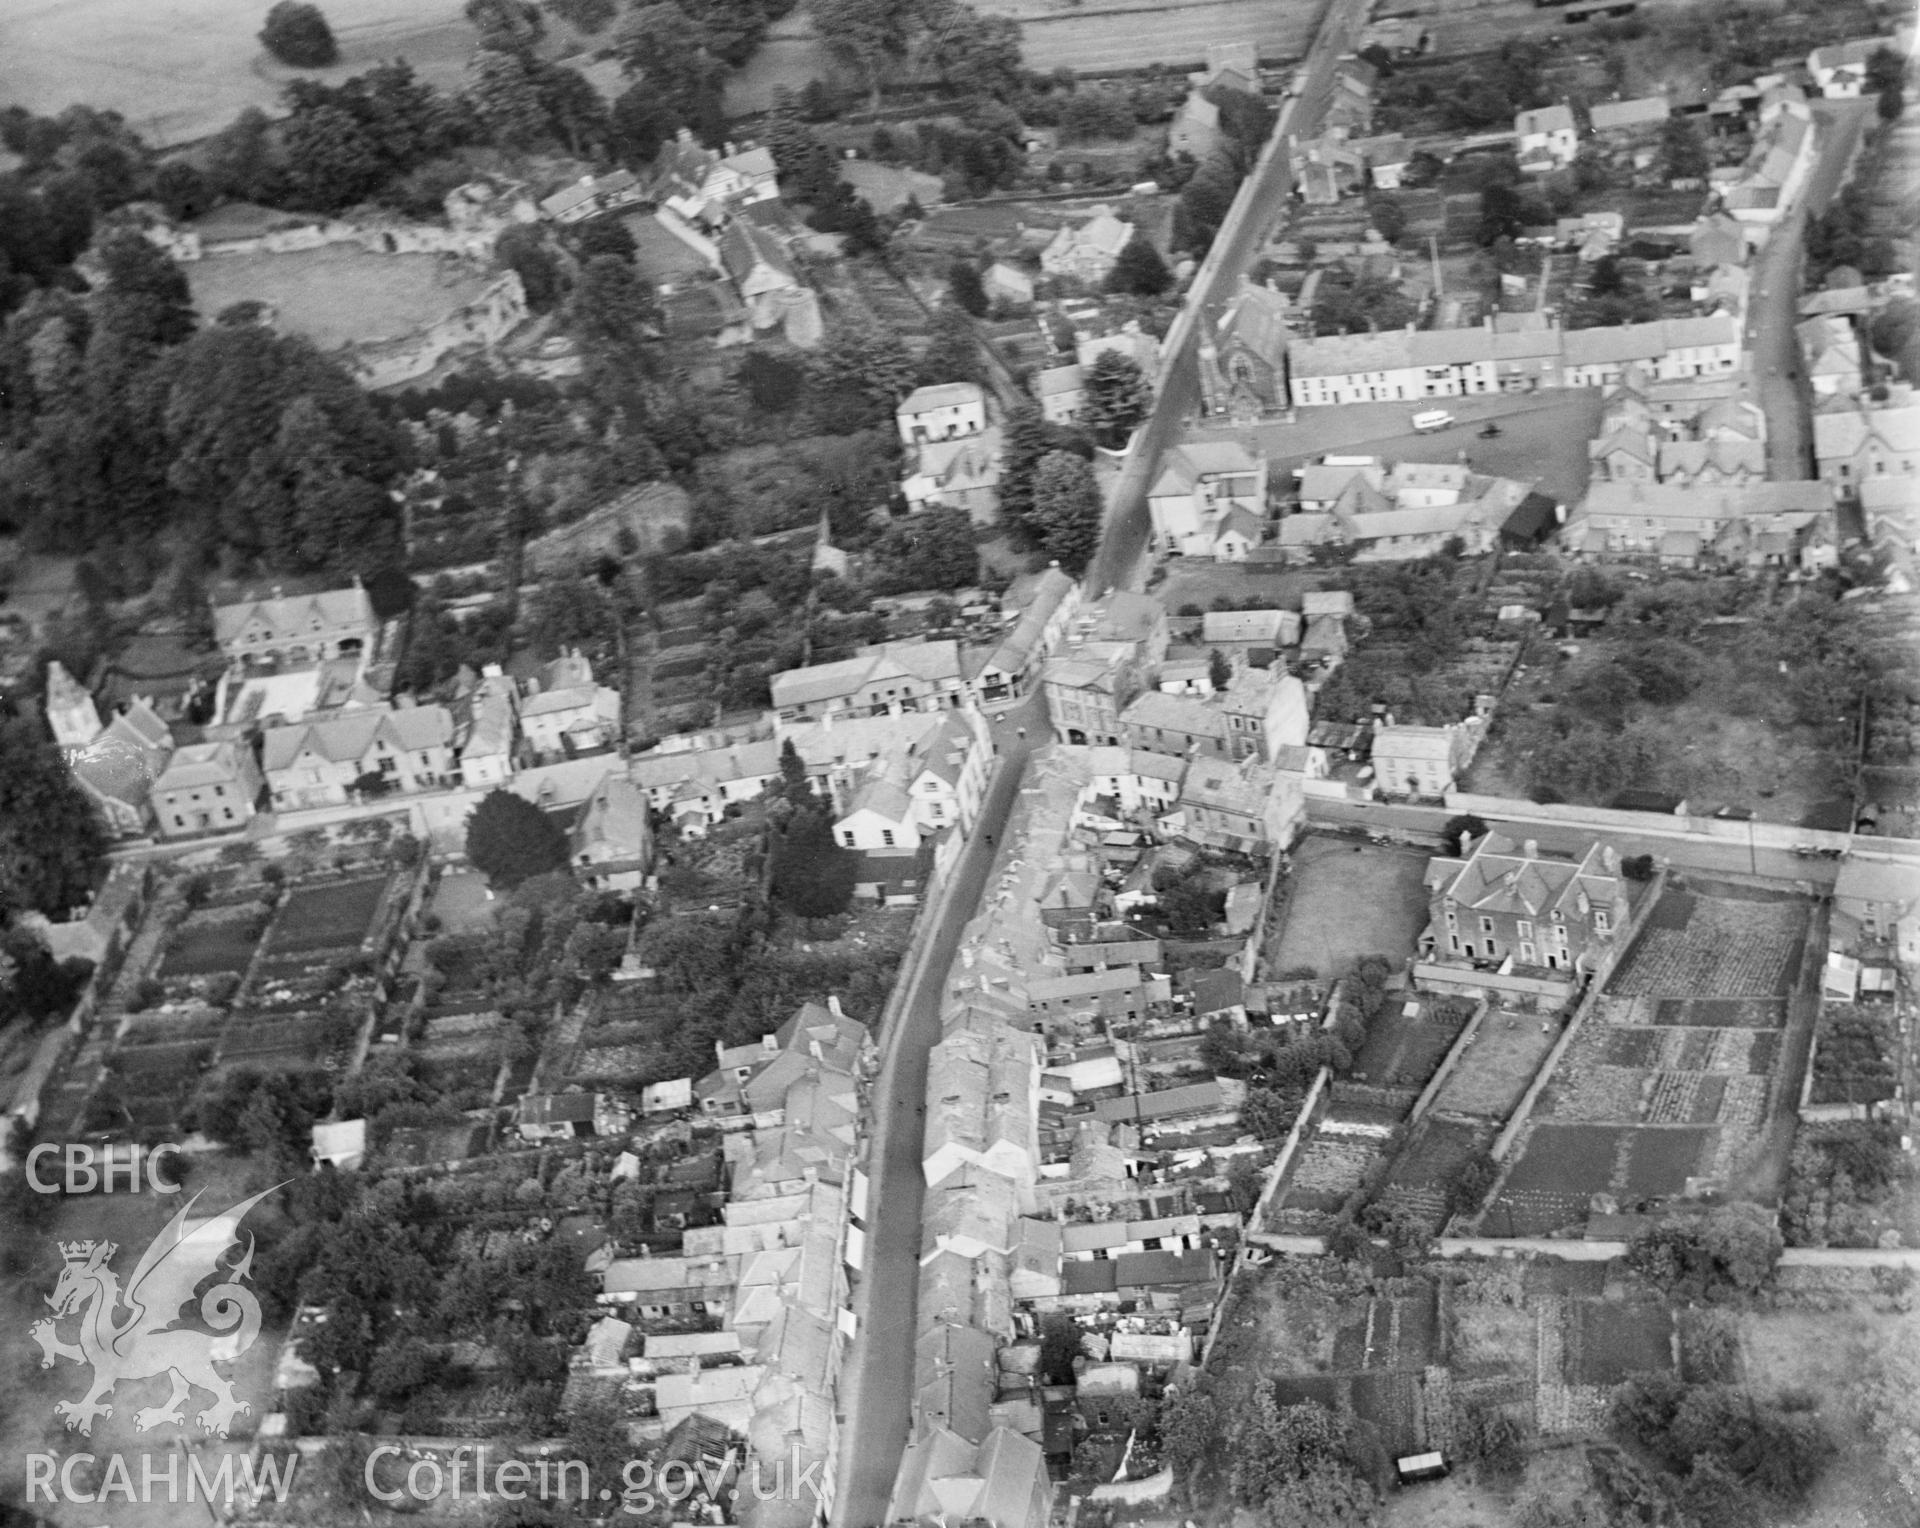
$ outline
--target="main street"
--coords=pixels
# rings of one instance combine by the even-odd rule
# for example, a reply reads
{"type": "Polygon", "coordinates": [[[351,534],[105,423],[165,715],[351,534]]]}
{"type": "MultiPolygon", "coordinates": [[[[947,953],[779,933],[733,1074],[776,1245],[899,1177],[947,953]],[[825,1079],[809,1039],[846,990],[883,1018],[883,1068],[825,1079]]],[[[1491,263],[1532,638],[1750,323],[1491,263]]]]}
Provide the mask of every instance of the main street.
{"type": "Polygon", "coordinates": [[[1815,102],[1816,158],[1797,203],[1752,261],[1744,340],[1768,426],[1768,476],[1778,481],[1803,480],[1812,475],[1811,432],[1807,383],[1799,374],[1800,360],[1796,330],[1803,269],[1804,236],[1808,222],[1824,213],[1842,184],[1873,101],[1815,102]]]}
{"type": "MultiPolygon", "coordinates": [[[[1110,501],[1105,535],[1085,578],[1090,596],[1141,579],[1150,529],[1145,492],[1161,455],[1179,441],[1188,418],[1199,413],[1200,395],[1195,359],[1197,322],[1178,326],[1175,349],[1166,358],[1163,383],[1150,417],[1135,437],[1127,463],[1110,501]]],[[[1233,292],[1294,187],[1287,154],[1277,151],[1264,157],[1242,189],[1185,306],[1198,319],[1215,316],[1233,292]]],[[[1357,37],[1366,17],[1366,0],[1332,0],[1314,43],[1295,80],[1302,87],[1283,103],[1274,136],[1310,133],[1326,107],[1334,65],[1357,37]]]]}
{"type": "Polygon", "coordinates": [[[891,1033],[882,1037],[883,1054],[872,1088],[871,1146],[866,1165],[869,1185],[863,1270],[856,1297],[857,1333],[841,1374],[841,1466],[832,1517],[833,1528],[867,1528],[884,1522],[911,1420],[921,1223],[925,1186],[922,1168],[923,1119],[929,1052],[939,1038],[942,998],[961,935],[979,904],[1031,750],[1050,740],[1043,697],[1037,692],[1019,707],[994,717],[992,728],[1001,759],[973,834],[944,893],[926,912],[930,921],[900,978],[909,984],[891,1033]]]}

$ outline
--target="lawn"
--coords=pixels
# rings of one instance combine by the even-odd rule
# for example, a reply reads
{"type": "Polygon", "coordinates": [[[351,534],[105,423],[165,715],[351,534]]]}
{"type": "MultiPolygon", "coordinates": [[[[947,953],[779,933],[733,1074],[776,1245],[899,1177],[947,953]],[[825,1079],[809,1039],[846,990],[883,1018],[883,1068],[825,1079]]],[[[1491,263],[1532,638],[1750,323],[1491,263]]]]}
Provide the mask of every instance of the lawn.
{"type": "MultiPolygon", "coordinates": [[[[0,55],[7,59],[7,101],[50,116],[75,103],[118,111],[149,141],[162,146],[191,141],[217,132],[247,106],[278,112],[284,85],[303,72],[285,68],[265,53],[256,36],[267,5],[218,0],[14,0],[0,11],[0,55]]],[[[461,0],[326,0],[325,13],[341,49],[340,63],[308,74],[331,84],[398,56],[407,59],[423,79],[443,88],[459,88],[477,35],[462,18],[461,0]]]]}
{"type": "Polygon", "coordinates": [[[275,307],[277,328],[306,336],[324,351],[347,344],[402,336],[439,319],[478,296],[490,278],[476,266],[458,258],[428,254],[376,254],[356,244],[333,244],[314,249],[277,254],[225,256],[188,263],[183,268],[202,321],[210,321],[232,303],[259,300],[275,307]]]}
{"type": "Polygon", "coordinates": [[[1272,972],[1310,969],[1323,978],[1344,973],[1359,956],[1377,952],[1397,962],[1408,957],[1430,914],[1423,880],[1428,857],[1420,851],[1372,845],[1338,837],[1309,834],[1293,853],[1288,904],[1269,954],[1272,972]]]}
{"type": "Polygon", "coordinates": [[[428,909],[430,914],[441,919],[441,932],[452,934],[475,932],[491,925],[493,902],[484,876],[474,873],[454,873],[443,874],[436,886],[428,909]]]}
{"type": "Polygon", "coordinates": [[[1511,1114],[1558,1035],[1556,1030],[1542,1028],[1540,1021],[1532,1015],[1496,1009],[1488,1012],[1436,1099],[1436,1110],[1504,1121],[1511,1114]]]}
{"type": "Polygon", "coordinates": [[[298,888],[289,894],[280,911],[270,937],[270,948],[276,955],[355,948],[364,940],[373,922],[388,884],[387,876],[298,888]]]}

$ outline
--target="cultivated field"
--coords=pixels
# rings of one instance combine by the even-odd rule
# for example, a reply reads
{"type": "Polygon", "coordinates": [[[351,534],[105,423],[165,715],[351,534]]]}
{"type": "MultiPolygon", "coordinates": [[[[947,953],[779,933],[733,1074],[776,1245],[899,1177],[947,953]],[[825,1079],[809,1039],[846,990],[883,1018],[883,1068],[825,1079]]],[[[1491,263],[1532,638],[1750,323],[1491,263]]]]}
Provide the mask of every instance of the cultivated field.
{"type": "Polygon", "coordinates": [[[455,256],[426,254],[376,254],[356,244],[337,244],[290,253],[215,257],[183,266],[198,311],[208,323],[230,304],[252,300],[274,305],[278,327],[307,337],[325,351],[350,343],[398,337],[441,318],[480,294],[488,279],[474,264],[455,256]]]}
{"type": "MultiPolygon", "coordinates": [[[[268,8],[267,0],[14,0],[0,9],[0,55],[6,58],[6,101],[49,116],[75,102],[118,111],[147,139],[162,146],[203,138],[225,126],[246,106],[276,111],[285,82],[304,72],[285,68],[264,52],[256,36],[268,8]]],[[[422,78],[446,88],[460,85],[476,34],[463,18],[461,0],[327,0],[325,12],[341,49],[341,61],[331,69],[306,72],[332,83],[393,57],[405,58],[422,78]]]]}
{"type": "Polygon", "coordinates": [[[1808,927],[1808,906],[1800,898],[1729,887],[1670,888],[1587,1017],[1541,1096],[1513,1167],[1480,1225],[1490,1235],[1540,1235],[1584,1220],[1592,1195],[1609,1194],[1625,1208],[1683,1193],[1690,1177],[1729,1179],[1746,1163],[1761,1137],[1790,1012],[1787,994],[1797,978],[1808,927]]]}
{"type": "Polygon", "coordinates": [[[1270,953],[1269,969],[1275,972],[1311,969],[1322,977],[1342,974],[1359,957],[1374,952],[1397,962],[1408,956],[1429,912],[1423,880],[1428,856],[1417,850],[1377,846],[1348,839],[1309,834],[1294,851],[1288,904],[1270,953]]]}

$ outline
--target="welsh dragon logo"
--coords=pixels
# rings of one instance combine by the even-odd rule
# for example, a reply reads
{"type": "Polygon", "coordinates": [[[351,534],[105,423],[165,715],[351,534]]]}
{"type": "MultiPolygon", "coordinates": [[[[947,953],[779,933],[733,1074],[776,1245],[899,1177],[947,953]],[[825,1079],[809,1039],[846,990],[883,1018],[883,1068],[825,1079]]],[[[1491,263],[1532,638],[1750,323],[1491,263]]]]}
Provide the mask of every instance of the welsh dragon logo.
{"type": "Polygon", "coordinates": [[[118,1383],[170,1375],[172,1391],[165,1405],[140,1408],[133,1417],[138,1431],[169,1423],[185,1424],[185,1403],[195,1390],[212,1394],[213,1405],[197,1413],[196,1420],[212,1434],[227,1436],[234,1416],[251,1410],[214,1366],[234,1361],[254,1343],[262,1323],[258,1298],[243,1282],[249,1275],[254,1249],[252,1236],[237,1263],[220,1262],[246,1213],[274,1189],[268,1189],[218,1214],[195,1221],[189,1217],[201,1194],[187,1201],[141,1255],[124,1290],[110,1264],[118,1248],[110,1242],[82,1241],[59,1244],[65,1264],[48,1303],[55,1315],[32,1324],[30,1335],[43,1351],[42,1369],[61,1357],[92,1368],[93,1382],[83,1399],[55,1403],[68,1428],[90,1436],[96,1418],[114,1414],[109,1399],[118,1383]],[[198,1312],[212,1333],[174,1325],[201,1282],[214,1275],[225,1276],[200,1296],[198,1312]],[[57,1324],[68,1317],[78,1317],[77,1343],[62,1340],[57,1324]]]}

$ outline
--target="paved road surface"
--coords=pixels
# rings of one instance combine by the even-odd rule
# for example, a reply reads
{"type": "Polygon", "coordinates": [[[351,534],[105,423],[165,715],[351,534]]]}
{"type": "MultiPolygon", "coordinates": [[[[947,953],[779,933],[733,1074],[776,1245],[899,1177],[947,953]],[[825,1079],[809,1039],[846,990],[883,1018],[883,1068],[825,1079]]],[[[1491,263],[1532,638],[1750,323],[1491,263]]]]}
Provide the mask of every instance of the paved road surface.
{"type": "Polygon", "coordinates": [[[1768,423],[1768,475],[1775,480],[1803,480],[1813,475],[1810,403],[1804,378],[1799,378],[1800,360],[1795,332],[1802,284],[1804,237],[1807,220],[1825,210],[1838,189],[1873,101],[1817,103],[1816,110],[1818,158],[1795,210],[1776,231],[1754,262],[1745,338],[1768,423]]]}
{"type": "MultiPolygon", "coordinates": [[[[1168,364],[1167,379],[1150,418],[1138,436],[1111,504],[1106,534],[1085,578],[1092,595],[1143,580],[1150,527],[1145,498],[1149,477],[1162,453],[1180,440],[1186,417],[1198,413],[1200,396],[1191,337],[1168,364]]],[[[1280,152],[1256,172],[1251,191],[1251,212],[1221,236],[1228,240],[1205,288],[1189,293],[1188,303],[1214,315],[1233,293],[1274,221],[1284,210],[1293,185],[1286,154],[1280,152]]],[[[1366,14],[1366,0],[1331,0],[1303,68],[1303,90],[1283,103],[1277,132],[1310,133],[1325,109],[1334,63],[1358,35],[1366,14]]]]}
{"type": "Polygon", "coordinates": [[[833,1517],[834,1528],[863,1528],[884,1523],[911,1416],[918,1271],[924,1189],[921,1154],[928,1052],[940,1036],[940,1008],[947,975],[962,933],[979,905],[995,853],[985,838],[1002,836],[1030,749],[1050,741],[1043,698],[1037,691],[1026,703],[992,722],[1002,759],[971,842],[963,855],[919,979],[910,991],[872,1087],[874,1114],[863,1282],[856,1296],[859,1330],[842,1372],[842,1460],[833,1517]]]}
{"type": "MultiPolygon", "coordinates": [[[[1743,841],[1692,837],[1677,828],[1673,833],[1605,831],[1604,840],[1626,855],[1651,854],[1684,869],[1809,883],[1821,892],[1830,890],[1839,869],[1836,861],[1798,858],[1792,851],[1753,846],[1743,841]]],[[[1438,835],[1442,826],[1454,813],[1448,808],[1397,804],[1329,801],[1313,798],[1307,802],[1309,822],[1318,827],[1362,827],[1374,831],[1438,835]]],[[[1490,826],[1515,839],[1534,839],[1545,848],[1566,851],[1584,849],[1596,836],[1592,828],[1486,817],[1490,826]]]]}

